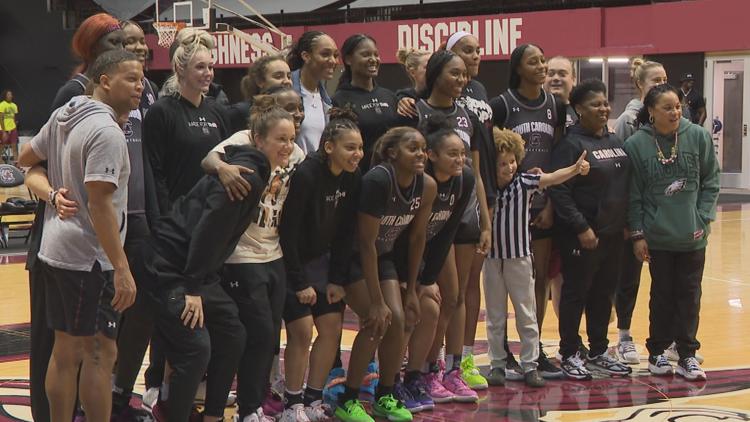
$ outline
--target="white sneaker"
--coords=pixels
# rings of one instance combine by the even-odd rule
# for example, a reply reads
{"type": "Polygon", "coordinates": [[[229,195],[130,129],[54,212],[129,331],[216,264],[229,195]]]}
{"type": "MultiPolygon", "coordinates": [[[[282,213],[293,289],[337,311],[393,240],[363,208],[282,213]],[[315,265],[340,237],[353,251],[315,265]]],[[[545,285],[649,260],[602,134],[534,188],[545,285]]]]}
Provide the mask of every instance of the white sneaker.
{"type": "Polygon", "coordinates": [[[156,387],[152,387],[147,390],[142,396],[142,408],[146,410],[151,411],[153,407],[156,403],[158,401],[160,389],[156,387]]]}
{"type": "Polygon", "coordinates": [[[318,400],[313,402],[312,402],[310,406],[306,406],[304,410],[310,422],[319,422],[326,421],[330,420],[331,409],[328,405],[322,402],[322,400],[318,400]]]}
{"type": "MultiPolygon", "coordinates": [[[[206,388],[207,383],[205,379],[199,385],[195,395],[194,402],[198,404],[205,404],[206,388]]],[[[237,397],[235,392],[229,392],[226,403],[226,407],[233,406],[236,402],[237,397]]]]}
{"type": "Polygon", "coordinates": [[[678,362],[676,373],[691,381],[700,380],[706,380],[706,374],[701,368],[697,359],[693,357],[689,357],[678,362]]]}
{"type": "Polygon", "coordinates": [[[649,356],[648,363],[649,361],[648,368],[649,372],[654,375],[671,375],[674,373],[674,369],[665,355],[666,354],[662,354],[657,356],[649,356]]]}
{"type": "Polygon", "coordinates": [[[621,339],[617,346],[617,350],[620,360],[625,363],[630,364],[640,364],[640,358],[636,349],[635,343],[633,341],[632,337],[626,337],[621,339]]]}
{"type": "MultiPolygon", "coordinates": [[[[676,348],[676,344],[674,341],[664,352],[668,360],[675,362],[679,362],[680,358],[676,348]]],[[[696,351],[695,358],[699,364],[703,364],[705,358],[696,351]]]]}
{"type": "MultiPolygon", "coordinates": [[[[264,415],[262,408],[258,408],[255,413],[252,413],[244,417],[241,422],[275,422],[274,418],[264,415]]],[[[233,417],[233,422],[240,422],[239,418],[239,414],[235,414],[233,417]]]]}
{"type": "Polygon", "coordinates": [[[310,422],[310,420],[306,414],[303,404],[299,403],[300,404],[295,404],[290,407],[285,409],[280,417],[279,422],[310,422]]]}

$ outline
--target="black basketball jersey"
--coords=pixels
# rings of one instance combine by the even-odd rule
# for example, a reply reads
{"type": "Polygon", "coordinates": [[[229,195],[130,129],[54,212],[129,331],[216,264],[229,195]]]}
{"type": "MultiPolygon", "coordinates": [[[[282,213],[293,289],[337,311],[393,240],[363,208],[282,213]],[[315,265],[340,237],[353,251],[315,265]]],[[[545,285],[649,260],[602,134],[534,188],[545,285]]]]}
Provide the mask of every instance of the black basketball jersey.
{"type": "Polygon", "coordinates": [[[380,164],[369,171],[372,172],[384,172],[389,180],[390,188],[390,192],[385,207],[384,212],[380,219],[380,226],[376,242],[376,249],[379,256],[392,251],[395,242],[398,237],[409,225],[413,219],[421,203],[423,193],[424,181],[424,175],[422,174],[415,176],[415,180],[405,194],[397,183],[395,171],[390,164],[380,164]]]}
{"type": "Polygon", "coordinates": [[[463,173],[462,175],[451,177],[448,181],[437,184],[437,195],[433,203],[431,213],[427,224],[426,233],[426,241],[430,241],[445,225],[452,214],[455,207],[463,193],[463,173]]]}
{"type": "Polygon", "coordinates": [[[453,107],[449,110],[441,109],[437,109],[429,105],[423,98],[416,102],[416,107],[420,123],[428,118],[436,112],[444,113],[456,132],[464,143],[466,147],[467,158],[470,166],[470,158],[471,142],[474,131],[474,128],[466,109],[454,103],[453,107]]]}
{"type": "Polygon", "coordinates": [[[510,89],[499,96],[506,106],[506,118],[503,126],[521,135],[525,142],[526,155],[519,167],[518,172],[524,172],[537,166],[546,172],[550,170],[551,153],[558,119],[555,100],[554,96],[544,91],[541,92],[545,97],[545,101],[537,107],[528,106],[515,95],[510,89]]]}

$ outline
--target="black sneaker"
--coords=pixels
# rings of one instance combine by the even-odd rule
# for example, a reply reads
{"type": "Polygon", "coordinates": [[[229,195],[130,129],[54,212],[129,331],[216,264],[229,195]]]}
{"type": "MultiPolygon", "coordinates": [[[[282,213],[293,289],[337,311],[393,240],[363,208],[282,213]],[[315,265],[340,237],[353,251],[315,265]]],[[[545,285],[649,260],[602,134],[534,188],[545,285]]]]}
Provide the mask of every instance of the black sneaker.
{"type": "Polygon", "coordinates": [[[579,353],[575,354],[562,361],[561,368],[565,376],[565,377],[576,380],[592,380],[592,373],[585,367],[585,364],[579,353]]]}
{"type": "Polygon", "coordinates": [[[488,384],[494,386],[503,386],[505,383],[505,368],[491,368],[490,372],[486,377],[488,384]]]}
{"type": "Polygon", "coordinates": [[[513,354],[509,353],[506,358],[505,379],[508,381],[524,381],[524,373],[521,367],[514,357],[513,354]]]}
{"type": "Polygon", "coordinates": [[[542,378],[537,370],[532,370],[525,373],[524,376],[525,384],[530,387],[535,388],[543,388],[546,384],[545,380],[542,378]]]}
{"type": "Polygon", "coordinates": [[[537,370],[542,377],[546,379],[559,379],[563,377],[563,373],[562,370],[549,361],[548,357],[546,355],[540,347],[540,352],[539,357],[537,361],[537,370]]]}
{"type": "Polygon", "coordinates": [[[608,374],[611,376],[627,376],[632,372],[632,368],[611,357],[607,352],[606,352],[594,357],[587,357],[587,365],[591,366],[608,374]]]}

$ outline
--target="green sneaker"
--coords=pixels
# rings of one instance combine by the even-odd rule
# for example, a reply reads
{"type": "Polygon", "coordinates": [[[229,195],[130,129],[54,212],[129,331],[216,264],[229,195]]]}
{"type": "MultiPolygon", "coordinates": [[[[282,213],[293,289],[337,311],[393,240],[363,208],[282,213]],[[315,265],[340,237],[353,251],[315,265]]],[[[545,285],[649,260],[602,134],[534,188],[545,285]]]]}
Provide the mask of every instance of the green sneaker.
{"type": "Polygon", "coordinates": [[[339,405],[335,411],[335,416],[343,422],[374,422],[373,418],[369,416],[359,400],[354,399],[346,402],[343,407],[339,405]]]}
{"type": "Polygon", "coordinates": [[[408,422],[413,420],[412,413],[406,408],[404,404],[395,398],[392,394],[388,394],[377,400],[373,407],[373,413],[379,417],[385,418],[392,422],[408,422]]]}
{"type": "Polygon", "coordinates": [[[465,383],[473,390],[480,390],[488,388],[488,383],[484,376],[483,377],[474,363],[473,355],[471,354],[462,359],[460,366],[462,371],[462,377],[465,383]]]}

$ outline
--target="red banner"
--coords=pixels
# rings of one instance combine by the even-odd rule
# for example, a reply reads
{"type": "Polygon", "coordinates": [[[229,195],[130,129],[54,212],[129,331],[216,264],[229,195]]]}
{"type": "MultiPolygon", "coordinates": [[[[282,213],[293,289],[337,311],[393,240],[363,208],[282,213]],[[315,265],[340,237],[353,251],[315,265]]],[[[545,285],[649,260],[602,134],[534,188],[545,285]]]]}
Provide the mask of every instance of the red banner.
{"type": "MultiPolygon", "coordinates": [[[[479,40],[484,60],[506,60],[517,45],[531,43],[540,45],[548,56],[557,55],[579,57],[746,50],[750,48],[750,31],[743,21],[750,13],[750,2],[746,0],[696,0],[629,7],[577,9],[497,15],[457,17],[403,21],[341,24],[321,26],[280,28],[295,39],[307,30],[321,30],[331,35],[340,46],[347,37],[356,33],[366,33],[377,40],[382,63],[396,63],[397,49],[413,47],[433,51],[454,32],[461,30],[473,33],[479,40]]],[[[263,54],[237,37],[227,34],[215,34],[216,46],[213,52],[217,67],[245,67],[263,54]]],[[[169,69],[167,50],[156,46],[156,35],[147,35],[147,43],[155,51],[151,69],[169,69]]],[[[280,47],[280,37],[267,31],[250,29],[245,31],[258,39],[280,47]]]]}

